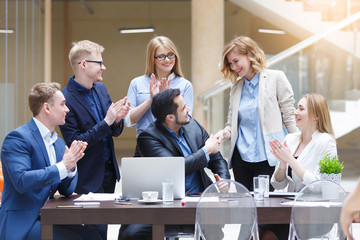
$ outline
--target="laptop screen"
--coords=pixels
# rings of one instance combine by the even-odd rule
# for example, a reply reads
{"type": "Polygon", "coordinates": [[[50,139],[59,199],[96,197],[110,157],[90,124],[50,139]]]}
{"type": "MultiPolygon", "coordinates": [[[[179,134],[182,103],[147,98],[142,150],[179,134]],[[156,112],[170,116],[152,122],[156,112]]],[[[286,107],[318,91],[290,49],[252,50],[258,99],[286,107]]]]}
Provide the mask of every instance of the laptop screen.
{"type": "Polygon", "coordinates": [[[129,157],[125,158],[122,158],[121,164],[122,194],[122,198],[141,199],[143,191],[157,191],[159,194],[159,198],[162,198],[162,182],[167,179],[171,179],[173,183],[174,199],[181,199],[185,197],[185,161],[184,157],[129,157]]]}

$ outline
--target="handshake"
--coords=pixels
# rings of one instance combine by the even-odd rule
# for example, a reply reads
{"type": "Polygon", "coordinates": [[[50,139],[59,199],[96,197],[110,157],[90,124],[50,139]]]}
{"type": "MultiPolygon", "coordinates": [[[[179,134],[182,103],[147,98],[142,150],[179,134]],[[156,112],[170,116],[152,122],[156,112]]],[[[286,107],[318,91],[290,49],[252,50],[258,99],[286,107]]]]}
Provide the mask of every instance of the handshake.
{"type": "Polygon", "coordinates": [[[230,139],[230,133],[229,131],[224,129],[217,132],[214,136],[212,133],[205,143],[205,147],[209,155],[210,154],[216,153],[220,151],[220,144],[223,140],[227,140],[230,139]]]}

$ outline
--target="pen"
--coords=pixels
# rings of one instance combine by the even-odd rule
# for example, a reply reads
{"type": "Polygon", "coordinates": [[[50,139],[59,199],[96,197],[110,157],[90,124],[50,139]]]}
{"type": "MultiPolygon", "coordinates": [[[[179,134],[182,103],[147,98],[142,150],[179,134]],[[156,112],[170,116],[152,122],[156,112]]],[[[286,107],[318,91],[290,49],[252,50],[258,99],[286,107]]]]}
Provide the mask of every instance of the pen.
{"type": "Polygon", "coordinates": [[[80,205],[58,205],[57,208],[81,208],[84,206],[80,205]]]}
{"type": "Polygon", "coordinates": [[[86,207],[93,207],[100,206],[100,202],[75,202],[74,205],[86,207]]]}
{"type": "Polygon", "coordinates": [[[115,200],[115,204],[122,205],[132,205],[132,203],[130,202],[116,201],[115,200]]]}

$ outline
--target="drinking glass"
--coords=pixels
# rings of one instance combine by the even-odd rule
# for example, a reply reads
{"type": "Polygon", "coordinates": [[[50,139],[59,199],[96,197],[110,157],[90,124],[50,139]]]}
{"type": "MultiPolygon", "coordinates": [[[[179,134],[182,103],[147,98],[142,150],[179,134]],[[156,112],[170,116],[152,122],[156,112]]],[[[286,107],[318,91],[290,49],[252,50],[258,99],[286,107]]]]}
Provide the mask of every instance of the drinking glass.
{"type": "Polygon", "coordinates": [[[270,184],[269,175],[259,175],[258,177],[264,178],[266,182],[264,194],[264,198],[269,198],[269,192],[270,184]]]}
{"type": "Polygon", "coordinates": [[[254,200],[257,201],[263,201],[264,199],[264,194],[265,190],[266,180],[267,179],[259,177],[255,177],[253,178],[254,194],[254,200]]]}
{"type": "Polygon", "coordinates": [[[164,179],[162,183],[162,193],[163,203],[166,204],[172,204],[174,200],[173,185],[173,181],[170,179],[164,179]]]}

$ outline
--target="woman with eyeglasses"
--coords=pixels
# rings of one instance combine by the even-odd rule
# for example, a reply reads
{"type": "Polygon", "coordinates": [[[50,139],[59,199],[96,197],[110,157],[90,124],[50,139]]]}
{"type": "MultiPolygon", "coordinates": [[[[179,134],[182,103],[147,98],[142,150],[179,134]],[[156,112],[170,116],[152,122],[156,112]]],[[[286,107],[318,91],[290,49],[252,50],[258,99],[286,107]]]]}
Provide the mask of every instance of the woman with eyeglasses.
{"type": "MultiPolygon", "coordinates": [[[[173,42],[168,37],[162,36],[157,36],[150,41],[147,47],[147,52],[145,74],[132,80],[129,87],[127,95],[129,101],[131,105],[131,109],[126,119],[127,126],[133,126],[136,122],[137,136],[152,123],[155,119],[151,112],[150,108],[152,101],[152,97],[158,92],[170,88],[179,88],[187,106],[191,109],[189,114],[192,115],[193,101],[193,88],[191,82],[185,79],[181,70],[180,59],[177,49],[173,42]]],[[[139,153],[136,147],[135,156],[139,156],[139,153]]]]}

